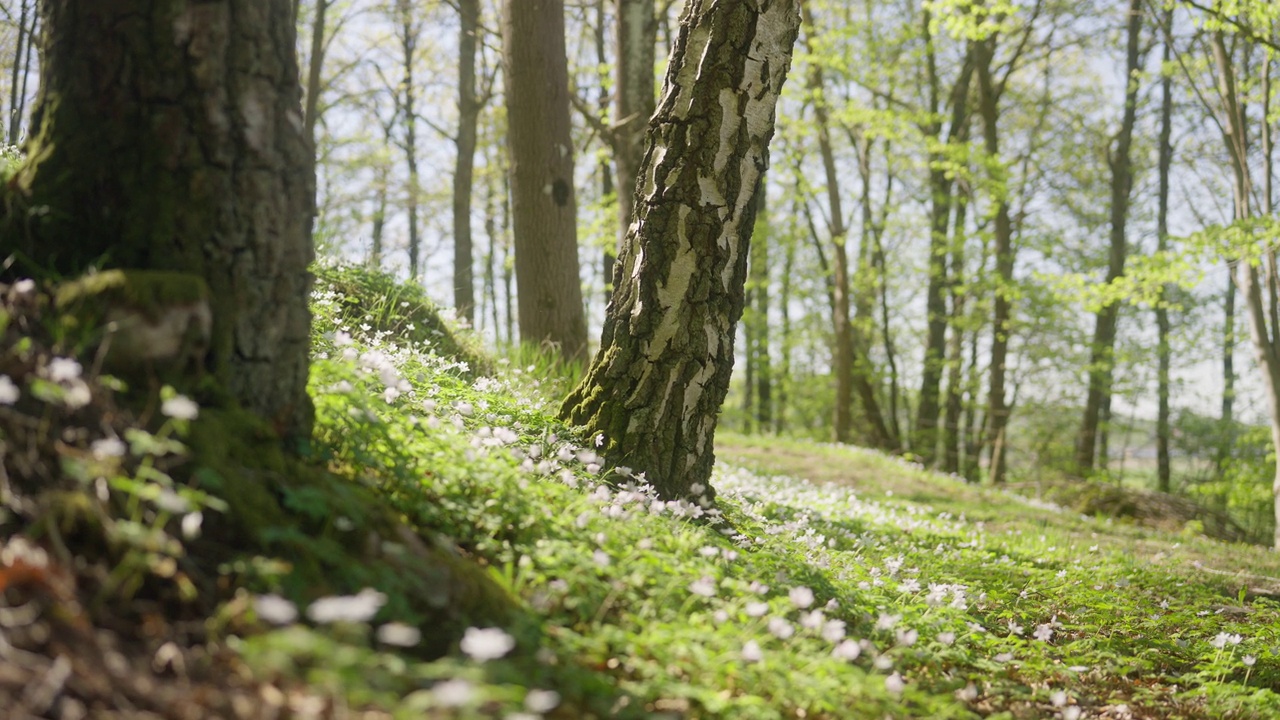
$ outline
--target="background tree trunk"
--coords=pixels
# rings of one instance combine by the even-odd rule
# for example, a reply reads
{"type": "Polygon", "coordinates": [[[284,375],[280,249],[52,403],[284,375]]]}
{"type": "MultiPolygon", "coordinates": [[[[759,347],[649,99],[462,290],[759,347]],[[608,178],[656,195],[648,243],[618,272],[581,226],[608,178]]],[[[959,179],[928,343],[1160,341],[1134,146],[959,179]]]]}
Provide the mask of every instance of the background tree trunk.
{"type": "MultiPolygon", "coordinates": [[[[989,374],[989,399],[986,420],[987,440],[990,456],[988,471],[991,481],[998,484],[1004,482],[1007,462],[1006,429],[1010,413],[1006,395],[1006,366],[1011,325],[1015,254],[1012,223],[1006,189],[1002,188],[995,199],[994,246],[997,285],[995,289],[989,374]]],[[[987,162],[997,167],[1000,157],[998,91],[992,75],[995,39],[989,38],[974,44],[979,92],[979,105],[987,162]]],[[[1000,165],[995,179],[999,187],[1004,184],[1005,171],[1000,165]]]]}
{"type": "Polygon", "coordinates": [[[456,154],[452,201],[454,245],[454,266],[453,270],[454,306],[459,316],[471,323],[475,323],[475,311],[471,214],[474,156],[477,144],[477,126],[480,108],[475,86],[476,78],[476,55],[480,16],[480,0],[458,0],[460,22],[459,45],[459,125],[455,139],[456,154]]]}
{"type": "Polygon", "coordinates": [[[310,233],[314,199],[314,169],[303,121],[294,27],[289,0],[230,0],[219,3],[188,3],[177,0],[101,2],[47,0],[40,4],[45,29],[42,72],[27,162],[8,191],[2,242],[61,275],[73,275],[91,266],[172,270],[204,277],[212,292],[215,347],[207,363],[235,399],[291,436],[309,435],[313,411],[306,393],[309,343],[310,233]]]}
{"type": "MultiPolygon", "coordinates": [[[[1157,418],[1156,423],[1157,489],[1163,492],[1171,492],[1170,436],[1170,375],[1171,355],[1170,338],[1171,326],[1168,306],[1168,285],[1162,287],[1156,303],[1157,339],[1157,418]]],[[[1172,76],[1166,72],[1161,79],[1160,127],[1158,146],[1157,253],[1168,251],[1168,219],[1170,184],[1170,173],[1173,155],[1172,140],[1173,97],[1172,76]]],[[[1163,43],[1162,63],[1167,67],[1173,58],[1172,38],[1166,37],[1163,43]]],[[[1166,28],[1172,28],[1174,10],[1171,6],[1165,11],[1163,23],[1166,28]]]]}
{"type": "Polygon", "coordinates": [[[530,344],[550,343],[566,361],[585,360],[587,352],[586,330],[577,251],[573,145],[571,140],[563,0],[504,0],[502,11],[505,93],[508,116],[508,140],[520,340],[530,344]]]}
{"type": "MultiPolygon", "coordinates": [[[[1110,214],[1110,242],[1106,283],[1113,283],[1124,274],[1127,251],[1127,223],[1133,177],[1130,153],[1137,116],[1139,81],[1142,63],[1142,53],[1140,47],[1143,9],[1141,0],[1130,0],[1127,14],[1126,75],[1128,80],[1125,90],[1122,120],[1113,151],[1108,158],[1112,174],[1110,214]]],[[[1093,471],[1096,460],[1106,466],[1106,452],[1095,458],[1098,441],[1100,416],[1109,414],[1114,365],[1114,350],[1120,306],[1118,302],[1112,302],[1100,309],[1096,316],[1088,376],[1088,388],[1085,409],[1077,439],[1075,463],[1078,474],[1088,477],[1093,471]]]]}
{"type": "Polygon", "coordinates": [[[397,10],[402,56],[402,78],[398,91],[398,103],[404,128],[404,140],[402,145],[408,170],[407,208],[409,234],[408,241],[409,277],[412,282],[419,281],[421,241],[419,233],[418,214],[420,187],[417,153],[417,89],[415,83],[415,64],[421,25],[416,17],[417,9],[407,0],[397,0],[397,10]]]}
{"type": "Polygon", "coordinates": [[[617,0],[616,31],[615,119],[614,123],[617,202],[619,227],[618,248],[624,243],[632,218],[640,164],[643,156],[646,129],[655,110],[654,83],[655,50],[657,39],[657,23],[654,0],[617,0]]]}
{"type": "Polygon", "coordinates": [[[756,210],[755,193],[767,163],[768,143],[774,131],[774,113],[799,27],[799,6],[794,0],[777,0],[757,9],[755,4],[689,0],[673,47],[661,101],[649,129],[637,196],[636,214],[620,256],[614,294],[607,312],[600,349],[584,380],[565,402],[561,414],[568,421],[604,436],[604,455],[610,463],[646,473],[647,479],[664,498],[713,496],[708,484],[713,461],[712,442],[719,410],[727,394],[733,361],[734,327],[742,314],[749,244],[756,210]]]}
{"type": "Polygon", "coordinates": [[[31,0],[22,0],[17,28],[17,40],[10,81],[10,104],[7,139],[9,146],[18,144],[24,96],[21,90],[24,85],[23,79],[30,67],[24,68],[24,58],[28,45],[36,40],[28,30],[28,19],[31,12],[31,0]]]}
{"type": "Polygon", "coordinates": [[[319,113],[319,96],[321,91],[323,66],[325,51],[326,15],[330,0],[316,0],[312,25],[311,43],[305,101],[304,123],[308,141],[315,145],[315,129],[319,113]]]}
{"type": "Polygon", "coordinates": [[[926,45],[926,69],[928,82],[930,119],[925,129],[928,136],[938,148],[930,153],[929,187],[931,192],[928,284],[926,294],[927,329],[916,422],[910,447],[926,467],[934,463],[938,445],[937,428],[940,410],[941,381],[946,363],[946,335],[948,319],[945,292],[950,283],[947,276],[947,232],[954,200],[954,173],[948,168],[955,145],[966,141],[972,71],[972,50],[968,52],[949,95],[950,115],[946,139],[942,139],[941,90],[933,41],[929,26],[932,22],[932,14],[926,10],[923,14],[923,32],[926,45]]]}

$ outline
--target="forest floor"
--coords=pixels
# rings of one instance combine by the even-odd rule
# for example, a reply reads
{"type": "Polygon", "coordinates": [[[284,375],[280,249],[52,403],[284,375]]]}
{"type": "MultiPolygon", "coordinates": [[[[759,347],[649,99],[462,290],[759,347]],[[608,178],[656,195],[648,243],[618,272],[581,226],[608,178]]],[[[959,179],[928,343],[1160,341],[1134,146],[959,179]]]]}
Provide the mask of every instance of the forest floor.
{"type": "MultiPolygon", "coordinates": [[[[397,294],[357,273],[324,273],[315,297],[316,329],[311,388],[318,416],[311,461],[359,493],[372,493],[404,523],[400,538],[369,535],[379,554],[347,555],[365,520],[351,494],[284,485],[276,489],[281,505],[308,522],[264,529],[262,548],[242,556],[197,541],[228,508],[206,473],[180,471],[188,427],[154,413],[145,435],[118,427],[127,416],[104,400],[118,384],[58,360],[58,344],[31,325],[10,321],[0,351],[0,440],[6,444],[0,500],[0,718],[604,718],[1259,718],[1280,718],[1280,556],[1265,548],[1209,539],[1198,528],[1082,514],[1043,499],[967,484],[879,453],[846,446],[720,433],[714,504],[660,501],[642,483],[606,486],[594,442],[553,419],[565,382],[535,362],[487,359],[454,339],[412,293],[397,294]],[[494,621],[452,586],[465,581],[498,588],[510,610],[494,621]],[[308,585],[296,580],[307,561],[328,554],[330,575],[308,585]],[[89,406],[63,407],[80,380],[89,388],[89,406]],[[84,532],[81,515],[99,518],[95,533],[84,532]],[[446,562],[418,546],[447,550],[446,562]],[[47,480],[59,494],[32,491],[47,480]]],[[[0,288],[10,318],[26,317],[13,289],[0,288]]]]}

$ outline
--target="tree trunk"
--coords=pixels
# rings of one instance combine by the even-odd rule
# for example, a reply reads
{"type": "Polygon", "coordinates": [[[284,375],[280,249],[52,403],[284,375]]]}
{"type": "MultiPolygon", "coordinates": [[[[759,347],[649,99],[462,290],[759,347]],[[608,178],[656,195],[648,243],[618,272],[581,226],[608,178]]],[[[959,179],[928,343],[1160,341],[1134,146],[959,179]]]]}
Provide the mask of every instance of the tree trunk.
{"type": "MultiPolygon", "coordinates": [[[[1158,337],[1157,348],[1157,398],[1158,402],[1156,428],[1157,462],[1157,489],[1162,492],[1171,492],[1170,435],[1170,386],[1171,354],[1170,337],[1171,327],[1168,306],[1168,286],[1164,285],[1158,297],[1155,311],[1158,337]]],[[[1157,253],[1163,253],[1168,251],[1168,218],[1171,168],[1173,151],[1172,142],[1173,91],[1171,74],[1164,74],[1161,81],[1160,129],[1158,139],[1158,197],[1157,220],[1157,253]]],[[[1167,36],[1163,44],[1162,63],[1167,67],[1173,57],[1172,39],[1167,36]]],[[[1164,13],[1164,26],[1171,29],[1173,20],[1173,8],[1169,7],[1164,13]]]]}
{"type": "Polygon", "coordinates": [[[754,328],[751,334],[754,341],[747,347],[755,370],[754,386],[755,398],[754,408],[756,429],[760,432],[768,432],[772,422],[772,374],[771,370],[769,321],[770,295],[769,251],[772,240],[767,205],[766,179],[762,178],[757,194],[757,209],[754,230],[750,247],[750,279],[748,283],[751,290],[754,328]]]}
{"type": "MultiPolygon", "coordinates": [[[[1126,67],[1123,117],[1113,152],[1109,155],[1108,160],[1112,174],[1110,216],[1110,242],[1106,283],[1111,284],[1123,276],[1127,253],[1126,230],[1133,176],[1130,154],[1136,118],[1142,55],[1140,48],[1142,19],[1142,0],[1130,0],[1127,21],[1126,67]]],[[[1114,352],[1120,303],[1111,302],[1098,311],[1096,317],[1089,369],[1088,389],[1085,409],[1077,439],[1075,461],[1076,471],[1083,476],[1091,475],[1094,468],[1100,416],[1105,406],[1109,406],[1114,367],[1114,352]]]]}
{"type": "MultiPolygon", "coordinates": [[[[859,354],[855,377],[859,385],[871,388],[875,375],[871,360],[871,349],[875,326],[874,307],[878,300],[880,310],[879,329],[883,341],[889,384],[888,410],[885,425],[886,442],[879,447],[895,452],[901,449],[902,433],[899,422],[900,382],[890,321],[886,263],[882,241],[885,214],[892,201],[893,174],[889,170],[884,197],[884,211],[877,221],[872,204],[872,154],[874,139],[864,136],[859,152],[859,170],[862,186],[860,197],[861,216],[860,249],[860,266],[856,276],[858,280],[854,342],[859,354]]],[[[885,155],[890,152],[886,142],[885,155]]],[[[864,390],[864,397],[870,393],[864,390]]]]}
{"type": "Polygon", "coordinates": [[[637,183],[644,147],[646,129],[655,110],[654,83],[655,52],[658,24],[653,0],[617,0],[616,30],[615,119],[615,161],[617,176],[618,248],[624,243],[632,220],[637,183]]]}
{"type": "Polygon", "coordinates": [[[304,133],[294,29],[288,0],[230,0],[219,3],[47,0],[40,3],[45,31],[44,59],[27,161],[9,187],[0,245],[15,247],[46,269],[68,277],[92,266],[167,270],[202,276],[211,291],[214,344],[205,365],[244,407],[270,420],[289,437],[309,435],[313,410],[306,392],[309,342],[310,230],[314,199],[314,168],[304,133]]]}
{"type": "Polygon", "coordinates": [[[975,483],[979,481],[981,452],[985,442],[984,437],[987,420],[984,415],[981,423],[978,422],[979,398],[981,383],[981,376],[978,362],[979,348],[979,331],[974,331],[970,339],[968,366],[968,374],[966,386],[970,400],[964,411],[962,475],[968,482],[975,483]]]}
{"type": "MultiPolygon", "coordinates": [[[[1272,450],[1280,450],[1280,325],[1277,321],[1276,264],[1274,250],[1268,247],[1262,251],[1257,263],[1251,257],[1232,263],[1234,284],[1238,286],[1246,307],[1248,324],[1255,352],[1255,358],[1262,375],[1271,418],[1272,450]]],[[[1223,101],[1223,116],[1224,143],[1231,159],[1236,222],[1245,221],[1253,217],[1251,202],[1253,189],[1248,156],[1247,115],[1239,93],[1241,85],[1248,85],[1238,81],[1232,59],[1227,50],[1222,31],[1214,31],[1211,41],[1219,93],[1223,101]]],[[[1280,551],[1280,463],[1273,481],[1274,512],[1276,520],[1274,547],[1280,551]]],[[[1270,134],[1269,129],[1264,136],[1264,173],[1269,175],[1272,170],[1270,159],[1270,134]]],[[[1271,211],[1270,184],[1269,179],[1263,183],[1266,191],[1265,208],[1271,211]]],[[[1224,392],[1224,422],[1232,398],[1224,392]]],[[[1234,431],[1233,422],[1227,426],[1229,433],[1234,431]]]]}
{"type": "Polygon", "coordinates": [[[415,72],[416,50],[420,28],[415,19],[415,9],[409,0],[397,0],[397,6],[403,66],[399,105],[405,133],[403,147],[408,171],[407,210],[409,231],[408,248],[410,282],[419,282],[420,270],[420,243],[418,217],[420,186],[417,158],[417,127],[415,72]]]}
{"type": "Polygon", "coordinates": [[[992,76],[992,63],[995,41],[989,38],[974,44],[979,93],[979,104],[987,162],[995,169],[996,207],[993,239],[996,271],[989,377],[989,399],[986,419],[988,444],[990,455],[988,470],[991,481],[998,484],[1004,481],[1006,468],[1005,433],[1010,412],[1006,398],[1006,367],[1012,312],[1015,254],[1013,243],[1013,231],[1007,194],[1004,183],[1006,173],[1000,163],[998,94],[992,76]]]}
{"type": "Polygon", "coordinates": [[[950,171],[951,156],[958,142],[966,140],[972,71],[972,51],[968,52],[949,95],[950,121],[945,143],[942,138],[940,85],[931,31],[932,13],[926,10],[922,15],[926,46],[926,67],[928,79],[930,120],[924,129],[930,142],[942,145],[930,154],[929,184],[931,197],[930,219],[929,268],[926,295],[927,329],[916,422],[910,448],[926,466],[934,464],[938,444],[937,429],[941,381],[945,365],[946,335],[948,320],[945,292],[949,284],[947,273],[947,231],[953,204],[954,173],[950,171]]]}
{"type": "MultiPolygon", "coordinates": [[[[612,153],[613,159],[602,154],[598,161],[601,198],[607,198],[611,195],[615,195],[615,202],[620,204],[622,200],[618,185],[614,180],[616,158],[620,144],[619,136],[601,138],[612,153]]],[[[601,257],[601,269],[603,301],[606,306],[612,293],[614,266],[616,262],[616,250],[625,232],[625,227],[620,224],[617,239],[613,242],[604,244],[601,257]]],[[[596,21],[594,31],[597,61],[601,68],[607,68],[610,60],[607,49],[606,7],[614,0],[596,0],[596,21]]],[[[612,101],[609,84],[601,73],[598,95],[598,105],[601,118],[607,117],[612,101]]],[[[620,63],[615,63],[619,73],[621,73],[620,63]]]]}
{"type": "Polygon", "coordinates": [[[607,312],[600,350],[581,385],[564,402],[562,417],[604,437],[603,452],[610,463],[643,472],[660,495],[667,498],[714,498],[708,483],[713,461],[712,443],[718,412],[727,394],[733,361],[734,327],[742,314],[747,261],[756,205],[753,200],[767,161],[776,105],[799,26],[799,6],[794,0],[756,4],[688,1],[671,55],[662,98],[648,132],[635,217],[620,256],[615,291],[607,312]]]}
{"type": "Polygon", "coordinates": [[[312,24],[307,87],[306,85],[304,120],[307,140],[315,147],[315,127],[318,120],[320,96],[325,48],[326,15],[330,0],[316,0],[315,13],[312,24]]]}
{"type": "Polygon", "coordinates": [[[824,97],[825,82],[821,66],[815,63],[810,68],[807,80],[809,90],[815,95],[814,109],[818,142],[823,165],[828,207],[828,230],[832,243],[831,291],[830,298],[834,342],[832,371],[835,377],[836,392],[833,416],[834,434],[837,442],[845,443],[853,441],[853,397],[856,388],[870,427],[872,444],[885,450],[892,444],[870,377],[869,367],[859,373],[854,329],[851,315],[852,301],[849,282],[850,272],[847,249],[848,229],[842,206],[840,186],[830,134],[828,110],[824,97]]]}
{"type": "Polygon", "coordinates": [[[495,206],[495,191],[492,173],[486,173],[485,178],[485,213],[484,226],[488,243],[488,248],[485,254],[482,311],[483,315],[483,306],[487,304],[491,314],[491,321],[495,338],[495,344],[501,344],[501,327],[499,321],[495,259],[499,242],[497,230],[497,212],[495,206]]]}
{"type": "Polygon", "coordinates": [[[371,239],[371,247],[368,265],[374,269],[381,269],[384,250],[384,237],[385,225],[388,203],[388,189],[389,175],[385,164],[380,164],[376,172],[375,206],[372,218],[371,239]]]}
{"type": "Polygon", "coordinates": [[[782,435],[787,428],[787,416],[789,401],[789,390],[792,377],[792,365],[791,361],[793,338],[792,322],[790,312],[790,305],[792,293],[792,274],[794,270],[796,242],[796,229],[794,224],[798,215],[798,211],[794,211],[789,221],[793,224],[785,245],[779,303],[781,336],[780,359],[777,387],[777,402],[773,413],[775,434],[782,435]]]}
{"type": "Polygon", "coordinates": [[[966,229],[968,202],[967,198],[962,192],[956,200],[951,243],[951,270],[948,278],[951,303],[951,318],[948,324],[951,332],[947,350],[947,391],[944,414],[943,450],[943,472],[956,473],[961,472],[961,417],[966,389],[963,373],[963,352],[965,332],[960,322],[964,316],[967,297],[962,291],[962,281],[964,274],[966,229]]]}
{"type": "Polygon", "coordinates": [[[10,146],[18,144],[21,116],[20,104],[21,100],[20,89],[22,85],[23,67],[23,61],[26,45],[34,40],[28,33],[28,16],[31,10],[30,5],[32,0],[22,0],[19,21],[17,27],[17,43],[12,66],[10,94],[10,107],[7,142],[10,146]]]}
{"type": "Polygon", "coordinates": [[[33,54],[40,27],[40,12],[31,12],[31,20],[26,33],[28,39],[22,61],[21,86],[15,111],[16,122],[13,127],[15,141],[10,144],[15,144],[21,138],[22,120],[26,112],[26,105],[28,94],[28,83],[31,76],[34,62],[33,54]]]}
{"type": "Polygon", "coordinates": [[[520,337],[523,344],[550,344],[565,361],[586,360],[587,340],[577,252],[576,213],[563,0],[504,0],[502,8],[503,44],[514,239],[520,337]]]}
{"type": "Polygon", "coordinates": [[[458,0],[460,22],[459,45],[459,124],[455,140],[456,152],[452,199],[454,250],[453,284],[454,290],[454,306],[458,315],[469,323],[475,323],[475,309],[473,266],[473,244],[471,214],[474,156],[477,144],[477,126],[480,113],[480,105],[476,92],[476,55],[480,18],[480,0],[458,0]]]}

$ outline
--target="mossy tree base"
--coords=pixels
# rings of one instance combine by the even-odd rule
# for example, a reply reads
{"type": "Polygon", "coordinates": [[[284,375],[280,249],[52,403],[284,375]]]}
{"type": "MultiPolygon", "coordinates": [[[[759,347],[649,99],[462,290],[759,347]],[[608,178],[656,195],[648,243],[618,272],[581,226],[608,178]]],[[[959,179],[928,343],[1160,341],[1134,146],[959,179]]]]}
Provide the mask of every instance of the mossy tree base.
{"type": "Polygon", "coordinates": [[[136,268],[188,273],[202,278],[210,292],[215,372],[243,406],[268,418],[291,435],[307,436],[313,419],[306,393],[312,218],[315,180],[309,144],[302,134],[300,94],[291,6],[287,0],[230,0],[226,2],[49,0],[40,4],[44,29],[40,81],[25,163],[4,190],[0,246],[18,258],[13,273],[74,278],[90,268],[136,268]]]}

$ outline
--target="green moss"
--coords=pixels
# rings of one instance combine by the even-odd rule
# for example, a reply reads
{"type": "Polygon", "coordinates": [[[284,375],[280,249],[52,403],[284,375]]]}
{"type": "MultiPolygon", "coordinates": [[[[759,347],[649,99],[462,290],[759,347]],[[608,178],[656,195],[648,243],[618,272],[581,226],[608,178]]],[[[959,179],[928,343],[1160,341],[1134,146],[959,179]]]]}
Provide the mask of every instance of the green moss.
{"type": "Polygon", "coordinates": [[[210,301],[210,292],[204,280],[198,276],[187,273],[147,270],[111,270],[88,274],[59,286],[55,297],[56,308],[66,311],[86,306],[100,308],[106,305],[126,308],[141,313],[149,319],[155,320],[164,309],[172,306],[210,301]]]}
{"type": "Polygon", "coordinates": [[[390,274],[355,266],[318,266],[313,268],[320,286],[328,285],[340,295],[340,316],[354,327],[368,325],[371,333],[389,333],[405,344],[427,343],[439,355],[467,363],[472,377],[494,374],[494,363],[482,349],[479,339],[467,331],[452,327],[442,318],[441,311],[420,286],[402,282],[390,274]]]}

